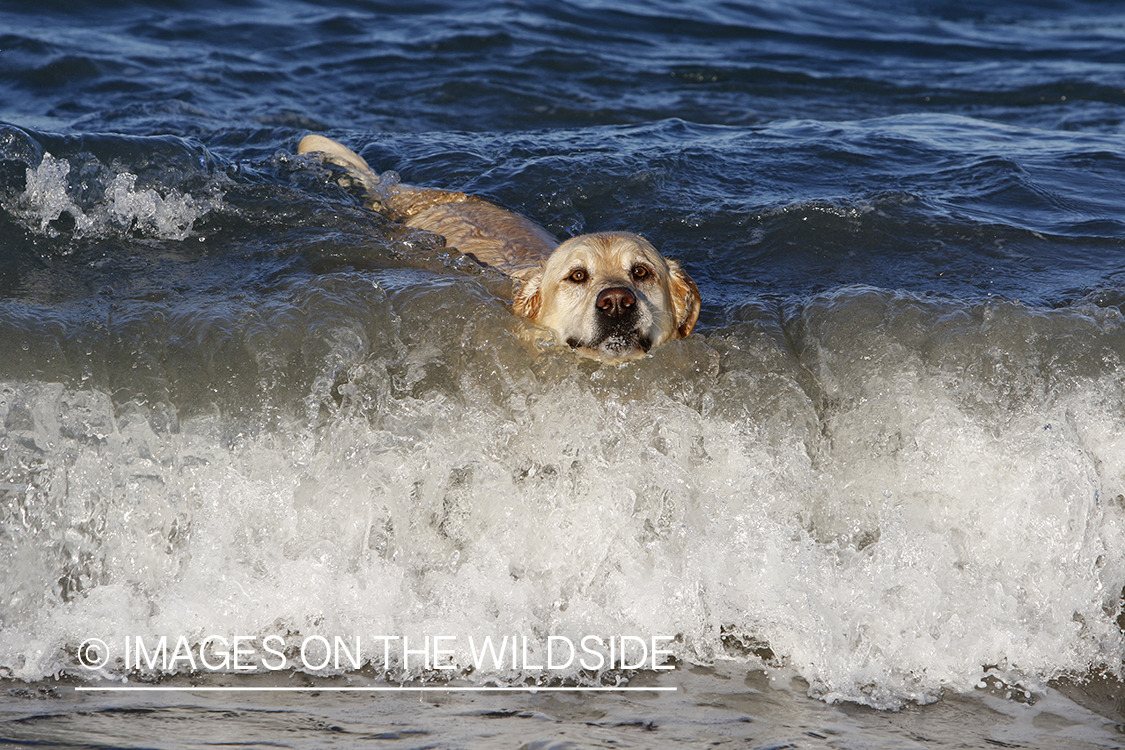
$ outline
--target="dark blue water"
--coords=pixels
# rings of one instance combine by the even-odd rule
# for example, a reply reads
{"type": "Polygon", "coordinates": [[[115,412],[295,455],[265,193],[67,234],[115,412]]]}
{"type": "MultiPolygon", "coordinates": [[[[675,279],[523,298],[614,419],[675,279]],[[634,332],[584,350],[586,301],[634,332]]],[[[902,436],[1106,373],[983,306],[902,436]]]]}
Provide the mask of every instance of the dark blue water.
{"type": "MultiPolygon", "coordinates": [[[[314,747],[377,738],[395,746],[581,747],[683,745],[778,747],[1119,747],[1122,591],[1125,586],[1125,10],[1118,3],[798,2],[557,2],[0,4],[0,666],[6,739],[43,746],[140,747],[168,731],[167,748],[235,741],[314,747]],[[560,237],[609,229],[637,231],[687,268],[704,298],[697,334],[617,369],[528,344],[528,326],[511,316],[508,280],[373,212],[295,145],[311,131],[338,139],[407,182],[475,193],[532,218],[560,237]],[[124,639],[285,636],[289,652],[306,636],[365,638],[377,633],[412,637],[637,635],[672,635],[676,670],[624,678],[678,689],[675,694],[386,697],[79,693],[74,685],[384,685],[436,677],[400,663],[242,675],[177,665],[129,666],[124,639]],[[108,643],[110,663],[88,670],[77,653],[88,637],[108,643]]],[[[459,684],[612,684],[618,673],[475,668],[462,648],[451,677],[459,684]]]]}

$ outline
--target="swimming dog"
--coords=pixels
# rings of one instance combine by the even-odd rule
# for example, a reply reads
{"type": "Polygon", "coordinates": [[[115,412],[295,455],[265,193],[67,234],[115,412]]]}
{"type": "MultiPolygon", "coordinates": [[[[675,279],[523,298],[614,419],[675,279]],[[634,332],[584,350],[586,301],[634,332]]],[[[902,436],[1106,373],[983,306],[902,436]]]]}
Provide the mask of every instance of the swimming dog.
{"type": "Polygon", "coordinates": [[[441,235],[447,244],[482,264],[494,267],[515,280],[514,312],[554,332],[556,339],[582,355],[610,363],[618,363],[644,356],[654,346],[689,334],[698,320],[701,298],[695,284],[676,261],[664,258],[645,238],[630,232],[600,232],[578,235],[561,243],[542,227],[527,218],[481,199],[461,192],[412,186],[379,177],[361,156],[336,141],[317,135],[308,135],[299,143],[298,154],[318,154],[321,159],[344,169],[347,180],[363,189],[369,206],[402,223],[441,235]]]}

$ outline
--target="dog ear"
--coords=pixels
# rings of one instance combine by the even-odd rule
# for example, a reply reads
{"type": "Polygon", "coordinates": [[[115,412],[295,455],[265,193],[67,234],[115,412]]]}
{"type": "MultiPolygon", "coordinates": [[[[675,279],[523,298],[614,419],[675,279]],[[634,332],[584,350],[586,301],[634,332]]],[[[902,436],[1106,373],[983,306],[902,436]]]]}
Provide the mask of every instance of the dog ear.
{"type": "Polygon", "coordinates": [[[542,302],[541,285],[543,269],[540,267],[524,277],[520,278],[520,286],[515,295],[513,308],[515,313],[536,322],[541,312],[542,302]]]}
{"type": "Polygon", "coordinates": [[[677,329],[675,335],[679,339],[690,334],[696,323],[700,312],[701,297],[696,285],[676,261],[669,260],[670,287],[677,329]]]}

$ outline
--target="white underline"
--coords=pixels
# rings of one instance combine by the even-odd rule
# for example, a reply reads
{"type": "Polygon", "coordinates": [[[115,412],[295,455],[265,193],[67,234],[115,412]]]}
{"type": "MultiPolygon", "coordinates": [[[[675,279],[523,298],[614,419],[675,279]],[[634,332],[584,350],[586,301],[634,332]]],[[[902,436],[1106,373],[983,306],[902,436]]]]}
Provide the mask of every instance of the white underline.
{"type": "Polygon", "coordinates": [[[211,686],[189,687],[159,686],[76,686],[74,691],[91,692],[303,692],[522,692],[526,693],[549,692],[676,692],[678,687],[494,687],[480,686],[468,687],[446,686],[414,686],[352,687],[329,686],[323,687],[297,687],[277,686],[257,687],[235,686],[211,686]]]}

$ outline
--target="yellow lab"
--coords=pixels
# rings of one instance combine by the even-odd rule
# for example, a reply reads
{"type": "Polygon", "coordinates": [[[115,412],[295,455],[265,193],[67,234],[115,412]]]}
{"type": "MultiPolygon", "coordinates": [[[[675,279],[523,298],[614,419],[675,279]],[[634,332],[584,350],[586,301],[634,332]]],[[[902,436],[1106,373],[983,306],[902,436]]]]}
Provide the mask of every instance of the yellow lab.
{"type": "Polygon", "coordinates": [[[324,160],[344,168],[352,180],[364,189],[370,206],[406,224],[442,235],[449,245],[485,265],[495,267],[516,280],[515,312],[553,331],[557,339],[583,355],[613,364],[643,356],[654,345],[689,335],[699,316],[700,296],[696,286],[675,260],[664,259],[646,239],[629,232],[602,232],[580,235],[560,243],[543,228],[526,218],[465,193],[411,186],[380,178],[357,153],[328,138],[310,134],[299,143],[298,153],[319,153],[324,160]]]}

